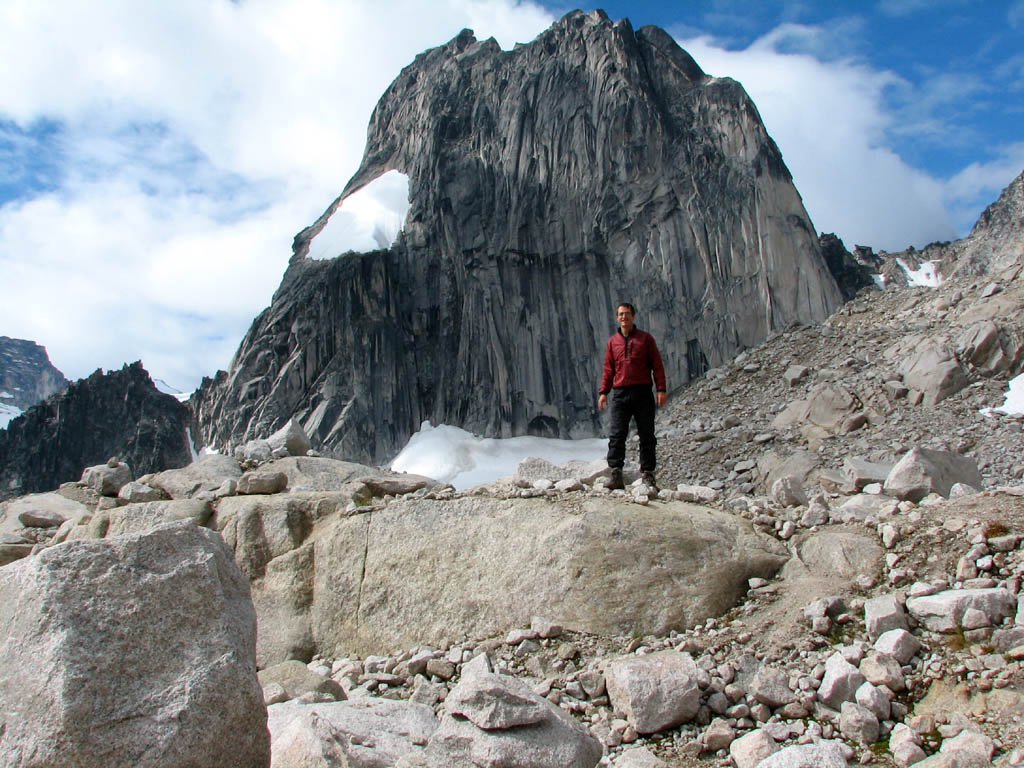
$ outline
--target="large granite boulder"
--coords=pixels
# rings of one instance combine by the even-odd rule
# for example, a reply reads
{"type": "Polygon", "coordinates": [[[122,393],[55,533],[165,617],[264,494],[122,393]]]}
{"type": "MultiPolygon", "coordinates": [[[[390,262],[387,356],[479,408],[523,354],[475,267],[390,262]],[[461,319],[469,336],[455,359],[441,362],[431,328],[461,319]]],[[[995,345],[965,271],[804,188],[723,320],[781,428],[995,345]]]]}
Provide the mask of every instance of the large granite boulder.
{"type": "Polygon", "coordinates": [[[726,77],[709,77],[662,29],[612,21],[602,12],[573,11],[529,43],[504,52],[494,40],[477,41],[469,30],[417,57],[388,88],[373,113],[362,165],[322,217],[295,238],[294,255],[269,308],[254,321],[228,370],[205,382],[193,399],[206,441],[225,449],[271,433],[293,417],[324,452],[367,463],[380,463],[394,455],[423,421],[453,424],[484,435],[593,436],[601,425],[593,394],[606,338],[614,329],[613,306],[625,296],[639,307],[638,323],[657,337],[672,388],[791,324],[821,321],[842,301],[822,256],[817,237],[781,156],[743,87],[726,77]],[[387,250],[313,261],[309,248],[345,198],[392,169],[408,175],[410,211],[396,243],[387,250]]]}
{"type": "Polygon", "coordinates": [[[0,705],[5,725],[0,731],[0,764],[16,768],[69,765],[139,768],[183,768],[201,765],[269,766],[270,760],[266,714],[255,666],[256,619],[247,584],[218,535],[186,521],[139,533],[95,541],[67,542],[0,569],[0,624],[5,634],[0,646],[0,705]]]}
{"type": "Polygon", "coordinates": [[[35,405],[0,431],[0,499],[56,489],[61,483],[78,480],[86,467],[107,461],[110,456],[120,457],[139,475],[187,465],[192,459],[191,435],[198,435],[190,410],[176,399],[157,390],[141,363],[137,362],[106,374],[98,370],[89,377],[70,384],[62,391],[35,405]]]}
{"type": "Polygon", "coordinates": [[[579,510],[544,499],[493,499],[476,496],[445,501],[409,497],[372,512],[350,507],[345,492],[222,498],[213,522],[235,552],[236,561],[251,580],[260,623],[260,666],[294,658],[308,660],[314,654],[374,653],[428,644],[443,648],[465,635],[481,636],[530,623],[532,616],[543,615],[563,627],[605,635],[669,632],[724,613],[745,593],[749,577],[770,577],[788,557],[779,541],[758,532],[748,521],[724,512],[679,502],[666,503],[653,509],[607,499],[588,499],[579,510]]]}

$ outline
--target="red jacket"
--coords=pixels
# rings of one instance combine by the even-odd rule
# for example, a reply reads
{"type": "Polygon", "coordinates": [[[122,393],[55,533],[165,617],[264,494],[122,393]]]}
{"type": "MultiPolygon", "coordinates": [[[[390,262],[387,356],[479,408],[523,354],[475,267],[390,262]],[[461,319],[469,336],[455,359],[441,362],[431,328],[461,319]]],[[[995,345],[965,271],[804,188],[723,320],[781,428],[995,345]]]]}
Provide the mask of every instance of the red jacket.
{"type": "Polygon", "coordinates": [[[666,391],[666,381],[662,360],[654,338],[644,331],[634,328],[628,337],[623,336],[621,330],[612,335],[607,342],[599,394],[606,394],[613,388],[636,385],[650,385],[653,378],[657,391],[662,392],[666,391]]]}

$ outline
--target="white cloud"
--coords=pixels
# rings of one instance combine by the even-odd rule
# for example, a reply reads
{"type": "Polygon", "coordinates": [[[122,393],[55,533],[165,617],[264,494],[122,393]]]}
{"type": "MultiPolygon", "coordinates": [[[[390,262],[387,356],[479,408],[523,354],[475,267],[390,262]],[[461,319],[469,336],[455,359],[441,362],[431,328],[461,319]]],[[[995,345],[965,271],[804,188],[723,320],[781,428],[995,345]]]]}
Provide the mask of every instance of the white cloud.
{"type": "Polygon", "coordinates": [[[59,125],[59,189],[0,206],[0,331],[44,343],[55,365],[72,379],[141,358],[151,373],[184,390],[227,364],[247,326],[269,300],[285,269],[293,235],[314,220],[339,193],[359,163],[371,110],[389,83],[420,51],[446,42],[468,26],[482,39],[493,34],[505,46],[532,39],[553,20],[539,5],[508,0],[447,0],[429,5],[412,0],[183,0],[173,3],[8,0],[0,6],[0,119],[13,120],[26,132],[42,117],[59,125]]]}
{"type": "Polygon", "coordinates": [[[1012,179],[1016,178],[1024,167],[1024,142],[1018,142],[1003,148],[998,157],[990,161],[972,163],[947,181],[945,188],[945,195],[949,206],[961,229],[970,229],[977,219],[979,210],[994,202],[1012,179]]]}
{"type": "Polygon", "coordinates": [[[814,50],[813,28],[785,25],[740,51],[725,50],[708,36],[680,41],[707,73],[737,79],[752,97],[769,132],[779,146],[817,231],[836,232],[849,247],[860,243],[891,251],[955,236],[945,207],[943,183],[908,165],[887,146],[886,134],[893,128],[893,117],[885,105],[885,90],[902,82],[896,75],[847,60],[823,61],[809,53],[785,53],[778,50],[779,41],[803,40],[806,47],[814,50]]]}

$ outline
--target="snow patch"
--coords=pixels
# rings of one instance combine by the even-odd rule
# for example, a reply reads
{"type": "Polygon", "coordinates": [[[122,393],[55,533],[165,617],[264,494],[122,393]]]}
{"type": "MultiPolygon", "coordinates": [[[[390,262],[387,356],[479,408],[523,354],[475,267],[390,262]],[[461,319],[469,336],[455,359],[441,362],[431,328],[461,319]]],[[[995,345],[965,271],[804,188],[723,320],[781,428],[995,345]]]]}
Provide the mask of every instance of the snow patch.
{"type": "Polygon", "coordinates": [[[871,277],[876,285],[880,290],[884,290],[886,284],[886,280],[885,275],[877,273],[872,273],[871,277]]]}
{"type": "Polygon", "coordinates": [[[896,261],[906,274],[909,285],[914,286],[937,288],[942,284],[943,279],[940,273],[936,270],[935,262],[931,261],[922,262],[921,266],[916,270],[911,269],[902,258],[897,258],[896,261]]]}
{"type": "Polygon", "coordinates": [[[1011,416],[1024,415],[1024,374],[1020,374],[1010,381],[1008,390],[1005,395],[1005,400],[1003,405],[999,407],[982,409],[981,413],[987,416],[993,416],[996,411],[1011,416]]]}
{"type": "Polygon", "coordinates": [[[426,420],[391,463],[392,471],[405,472],[427,476],[439,481],[450,483],[459,490],[494,481],[501,477],[514,474],[517,465],[523,458],[536,457],[558,464],[573,460],[592,461],[603,457],[607,450],[607,441],[600,438],[576,440],[564,440],[526,436],[503,439],[478,437],[457,427],[445,425],[433,426],[426,420]]]}
{"type": "Polygon", "coordinates": [[[21,409],[9,404],[0,403],[0,429],[6,429],[10,421],[22,414],[21,409]]]}
{"type": "Polygon", "coordinates": [[[409,176],[393,170],[382,175],[345,199],[340,208],[333,213],[324,228],[311,240],[308,257],[319,260],[335,258],[348,251],[365,252],[391,247],[403,227],[409,208],[409,176]]]}

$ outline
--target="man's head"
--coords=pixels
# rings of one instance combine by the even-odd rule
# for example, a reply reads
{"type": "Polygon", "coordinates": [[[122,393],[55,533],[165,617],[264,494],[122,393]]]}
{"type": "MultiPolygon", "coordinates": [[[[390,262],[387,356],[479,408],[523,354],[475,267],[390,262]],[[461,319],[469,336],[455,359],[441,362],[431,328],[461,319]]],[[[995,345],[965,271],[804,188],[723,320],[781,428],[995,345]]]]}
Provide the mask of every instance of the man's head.
{"type": "Polygon", "coordinates": [[[625,335],[629,335],[634,326],[635,309],[633,305],[629,303],[623,302],[618,305],[616,309],[616,316],[621,332],[625,335]]]}

